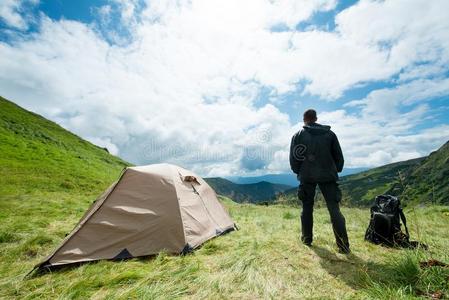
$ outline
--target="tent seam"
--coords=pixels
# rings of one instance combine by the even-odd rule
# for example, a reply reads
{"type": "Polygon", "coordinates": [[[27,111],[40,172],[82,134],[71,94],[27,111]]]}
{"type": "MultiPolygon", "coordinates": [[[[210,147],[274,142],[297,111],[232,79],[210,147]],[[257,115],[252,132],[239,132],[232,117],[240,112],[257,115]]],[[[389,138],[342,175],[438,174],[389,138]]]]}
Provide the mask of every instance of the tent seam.
{"type": "MultiPolygon", "coordinates": [[[[180,219],[181,219],[182,228],[182,232],[184,239],[184,247],[187,243],[187,238],[185,232],[185,227],[184,220],[182,216],[180,201],[180,198],[178,198],[178,193],[177,184],[175,181],[175,172],[172,172],[172,179],[175,190],[177,205],[180,219]]],[[[180,175],[179,174],[179,172],[176,168],[176,174],[180,175]]],[[[175,166],[170,166],[170,167],[172,170],[173,171],[174,167],[175,166]]]]}

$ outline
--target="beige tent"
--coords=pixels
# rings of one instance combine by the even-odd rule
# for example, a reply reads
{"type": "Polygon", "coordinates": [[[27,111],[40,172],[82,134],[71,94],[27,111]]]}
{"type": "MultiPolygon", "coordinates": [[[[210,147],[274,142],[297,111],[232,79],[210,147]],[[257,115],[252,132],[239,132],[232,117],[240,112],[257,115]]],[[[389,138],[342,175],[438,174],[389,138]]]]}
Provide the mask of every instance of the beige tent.
{"type": "Polygon", "coordinates": [[[112,185],[96,200],[73,230],[56,250],[36,267],[48,267],[104,259],[120,259],[151,255],[163,251],[171,253],[184,253],[191,250],[212,238],[234,229],[234,223],[224,208],[218,200],[214,191],[203,179],[195,174],[178,166],[167,164],[157,164],[145,166],[131,167],[126,168],[117,182],[112,185]]]}

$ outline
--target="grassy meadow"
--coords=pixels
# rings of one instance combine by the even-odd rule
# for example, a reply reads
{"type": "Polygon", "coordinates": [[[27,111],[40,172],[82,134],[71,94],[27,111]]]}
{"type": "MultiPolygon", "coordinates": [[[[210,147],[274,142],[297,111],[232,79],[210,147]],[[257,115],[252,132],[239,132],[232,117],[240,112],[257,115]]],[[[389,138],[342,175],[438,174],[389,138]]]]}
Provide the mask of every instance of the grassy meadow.
{"type": "Polygon", "coordinates": [[[225,198],[224,202],[241,229],[210,241],[191,254],[184,256],[175,256],[162,253],[154,257],[117,261],[101,261],[25,278],[26,273],[53,249],[73,227],[93,199],[89,196],[55,192],[23,195],[6,198],[1,195],[0,232],[0,299],[20,299],[42,298],[47,299],[128,299],[136,298],[159,299],[187,298],[194,299],[296,299],[300,298],[337,299],[365,298],[370,299],[410,299],[421,295],[430,296],[440,291],[446,298],[449,294],[448,280],[449,270],[442,267],[420,268],[418,263],[431,258],[449,262],[447,230],[449,226],[449,210],[443,207],[421,208],[405,211],[409,217],[412,237],[419,238],[430,246],[428,251],[391,249],[373,245],[362,241],[368,217],[368,210],[344,207],[353,253],[348,256],[336,253],[329,219],[325,208],[317,208],[315,215],[315,241],[311,249],[299,243],[299,209],[286,206],[260,206],[249,204],[237,204],[225,198]]]}

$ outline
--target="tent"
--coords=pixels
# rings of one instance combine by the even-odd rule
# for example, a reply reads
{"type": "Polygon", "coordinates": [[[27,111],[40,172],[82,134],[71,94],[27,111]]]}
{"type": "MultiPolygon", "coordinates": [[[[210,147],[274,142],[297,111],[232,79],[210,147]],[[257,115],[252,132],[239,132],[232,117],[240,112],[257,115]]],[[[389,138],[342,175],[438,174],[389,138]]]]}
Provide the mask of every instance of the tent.
{"type": "Polygon", "coordinates": [[[42,262],[35,267],[42,268],[103,259],[121,259],[152,255],[162,251],[179,254],[188,252],[212,238],[235,229],[234,223],[225,209],[218,200],[214,191],[202,178],[191,172],[175,165],[165,164],[156,164],[144,166],[128,167],[124,169],[118,181],[113,184],[95,201],[69,235],[65,238],[60,246],[42,262]]]}

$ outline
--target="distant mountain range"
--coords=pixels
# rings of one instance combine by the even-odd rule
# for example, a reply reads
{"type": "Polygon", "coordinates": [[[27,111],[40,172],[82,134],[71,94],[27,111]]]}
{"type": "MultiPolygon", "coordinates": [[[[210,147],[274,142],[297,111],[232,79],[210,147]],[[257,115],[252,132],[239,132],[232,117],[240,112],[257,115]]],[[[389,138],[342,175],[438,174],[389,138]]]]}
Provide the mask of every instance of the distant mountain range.
{"type": "MultiPolygon", "coordinates": [[[[251,176],[247,177],[241,176],[229,176],[224,178],[238,184],[251,184],[260,182],[264,181],[275,184],[290,185],[288,186],[294,187],[298,185],[299,183],[297,179],[295,174],[291,173],[283,173],[279,174],[269,174],[258,176],[251,176]]],[[[355,174],[369,169],[367,168],[346,168],[338,175],[342,176],[355,174]]]]}
{"type": "Polygon", "coordinates": [[[270,202],[274,201],[276,197],[279,193],[284,192],[292,187],[288,185],[279,184],[275,184],[265,181],[255,183],[245,184],[237,184],[229,180],[222,178],[216,177],[214,178],[205,178],[206,181],[218,194],[226,196],[230,198],[239,203],[246,202],[258,203],[267,201],[270,202]]]}
{"type": "Polygon", "coordinates": [[[258,176],[229,176],[224,178],[237,184],[253,184],[265,181],[270,183],[287,185],[291,187],[298,185],[298,181],[293,173],[287,174],[289,173],[283,173],[279,174],[269,174],[258,176]]]}
{"type": "MultiPolygon", "coordinates": [[[[294,191],[296,196],[296,189],[299,183],[294,173],[282,173],[280,174],[270,174],[259,176],[246,177],[242,176],[232,176],[224,178],[206,178],[205,180],[215,189],[217,193],[228,197],[237,202],[250,202],[254,203],[267,202],[273,202],[282,193],[294,191]]],[[[341,174],[345,175],[354,174],[366,170],[366,168],[345,168],[341,174]]]]}

